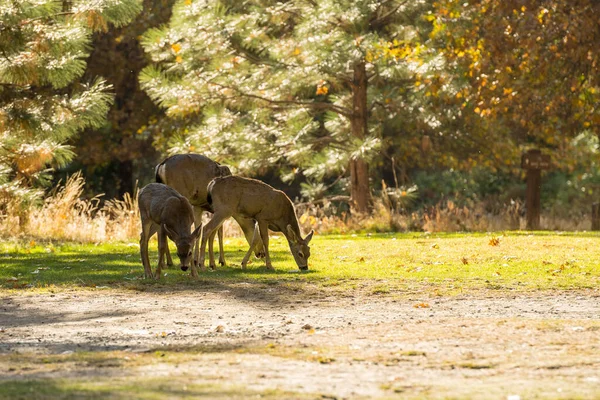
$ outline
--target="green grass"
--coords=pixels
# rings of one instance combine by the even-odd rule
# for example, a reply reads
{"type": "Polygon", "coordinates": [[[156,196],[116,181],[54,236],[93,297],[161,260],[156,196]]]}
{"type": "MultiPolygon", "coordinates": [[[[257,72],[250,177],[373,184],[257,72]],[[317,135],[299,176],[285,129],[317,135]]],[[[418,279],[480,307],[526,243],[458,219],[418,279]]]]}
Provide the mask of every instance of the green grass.
{"type": "MultiPolygon", "coordinates": [[[[356,291],[372,296],[399,296],[422,292],[431,296],[483,292],[487,295],[540,291],[597,289],[600,284],[600,233],[533,233],[455,234],[431,235],[421,233],[393,234],[316,236],[311,244],[310,272],[304,273],[297,270],[284,238],[275,236],[271,239],[271,250],[275,271],[266,271],[263,260],[253,260],[246,272],[241,270],[240,263],[248,245],[241,238],[228,238],[225,246],[227,267],[220,267],[214,272],[202,272],[199,281],[190,280],[189,274],[175,268],[166,270],[167,276],[159,281],[142,279],[143,273],[137,242],[118,242],[97,244],[55,243],[36,243],[32,241],[0,241],[0,294],[20,292],[87,289],[178,290],[201,288],[229,287],[255,285],[256,296],[266,292],[263,287],[275,286],[290,293],[350,295],[356,291]]],[[[234,361],[237,355],[258,354],[295,359],[316,364],[335,364],[345,359],[393,365],[429,356],[424,351],[414,349],[392,354],[373,354],[364,359],[352,349],[341,347],[322,348],[313,346],[295,347],[261,342],[227,347],[209,347],[155,348],[146,353],[115,351],[76,352],[65,354],[17,353],[0,355],[0,371],[13,372],[14,378],[0,381],[0,399],[29,399],[130,398],[149,399],[172,398],[288,398],[292,399],[319,398],[318,394],[249,389],[221,379],[198,379],[194,372],[185,370],[169,376],[148,378],[137,369],[161,365],[176,366],[199,361],[210,362],[213,353],[234,361]]],[[[461,360],[452,360],[450,367],[478,373],[496,368],[492,360],[461,360]]],[[[557,331],[572,322],[545,320],[532,327],[538,330],[557,331]]],[[[390,383],[390,389],[410,398],[421,398],[419,389],[390,383]]],[[[157,260],[156,242],[151,242],[151,262],[155,268],[157,260]]]]}
{"type": "MultiPolygon", "coordinates": [[[[254,259],[245,272],[241,270],[240,263],[247,246],[243,238],[226,239],[225,254],[228,266],[218,267],[216,272],[201,272],[200,281],[192,281],[188,274],[176,268],[166,270],[167,276],[159,281],[141,279],[143,272],[137,243],[107,243],[97,244],[45,243],[0,241],[0,288],[21,290],[25,289],[70,287],[129,288],[140,290],[155,287],[192,287],[196,285],[250,283],[287,285],[291,288],[304,289],[309,286],[337,291],[348,290],[363,290],[375,295],[387,295],[407,290],[429,289],[438,294],[454,294],[474,290],[504,290],[518,291],[597,288],[600,283],[600,235],[595,233],[564,234],[547,232],[530,233],[462,234],[430,235],[418,233],[394,234],[315,236],[311,244],[310,272],[301,273],[295,265],[284,238],[274,235],[271,240],[271,254],[275,271],[266,271],[263,260],[254,259]],[[493,238],[500,240],[495,246],[493,238]]],[[[157,260],[156,241],[151,246],[151,263],[155,268],[157,260]]]]}
{"type": "Polygon", "coordinates": [[[87,379],[83,378],[73,379],[47,379],[0,382],[0,399],[20,400],[37,399],[60,400],[89,398],[96,399],[142,399],[146,400],[202,398],[221,399],[245,399],[249,398],[272,399],[315,399],[314,395],[287,392],[276,390],[256,391],[247,389],[241,386],[229,385],[204,384],[193,383],[192,379],[181,379],[165,378],[145,379],[125,377],[113,377],[100,379],[87,379]]]}

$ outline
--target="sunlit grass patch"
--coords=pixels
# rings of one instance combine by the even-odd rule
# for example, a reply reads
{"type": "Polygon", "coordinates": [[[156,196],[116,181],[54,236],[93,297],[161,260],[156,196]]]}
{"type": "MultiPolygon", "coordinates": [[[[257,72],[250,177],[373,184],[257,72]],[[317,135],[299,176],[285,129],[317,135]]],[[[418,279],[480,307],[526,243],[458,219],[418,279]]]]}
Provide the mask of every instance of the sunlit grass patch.
{"type": "MultiPolygon", "coordinates": [[[[15,242],[0,242],[0,287],[11,289],[78,287],[146,289],[164,287],[190,288],[215,284],[255,284],[273,286],[290,291],[305,290],[309,287],[337,292],[349,290],[363,290],[374,295],[391,295],[413,290],[427,290],[433,295],[459,294],[473,290],[516,291],[563,289],[595,289],[600,284],[600,254],[597,250],[600,239],[598,234],[563,234],[538,232],[531,234],[461,234],[431,235],[419,233],[397,234],[315,236],[311,245],[310,271],[304,273],[297,269],[284,236],[273,235],[270,245],[275,272],[266,270],[262,259],[253,259],[245,272],[239,264],[247,248],[246,242],[240,238],[227,238],[225,245],[225,255],[228,265],[213,272],[201,272],[199,281],[195,281],[177,267],[165,270],[161,280],[144,280],[138,245],[134,242],[110,242],[98,244],[15,242]]],[[[156,242],[151,242],[151,262],[154,268],[157,263],[156,242]]]]}

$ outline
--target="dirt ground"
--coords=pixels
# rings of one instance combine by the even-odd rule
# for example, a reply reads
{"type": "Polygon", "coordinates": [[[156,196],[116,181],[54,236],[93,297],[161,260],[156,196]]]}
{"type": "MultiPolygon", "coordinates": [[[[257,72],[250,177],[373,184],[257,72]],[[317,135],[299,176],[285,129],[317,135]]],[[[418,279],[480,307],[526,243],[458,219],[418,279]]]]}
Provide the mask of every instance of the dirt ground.
{"type": "Polygon", "coordinates": [[[149,377],[176,377],[184,374],[195,381],[227,385],[233,382],[253,391],[278,389],[325,398],[474,398],[510,399],[551,398],[600,398],[600,298],[598,292],[558,293],[529,295],[509,294],[450,297],[413,298],[409,295],[344,295],[317,291],[310,295],[290,291],[274,286],[243,284],[179,291],[153,290],[144,292],[106,289],[60,291],[45,293],[0,294],[0,354],[68,354],[79,351],[125,351],[134,354],[166,349],[195,352],[193,356],[174,363],[165,361],[123,369],[119,365],[100,368],[56,368],[50,371],[33,368],[22,369],[0,362],[0,380],[92,377],[96,374],[104,376],[113,368],[115,373],[149,377]]]}

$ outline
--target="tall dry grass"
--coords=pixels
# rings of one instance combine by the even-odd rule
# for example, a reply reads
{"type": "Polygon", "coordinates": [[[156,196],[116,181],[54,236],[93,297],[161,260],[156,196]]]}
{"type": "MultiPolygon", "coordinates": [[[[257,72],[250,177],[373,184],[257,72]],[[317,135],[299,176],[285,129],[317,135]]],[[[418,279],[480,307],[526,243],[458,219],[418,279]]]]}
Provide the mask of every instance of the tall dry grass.
{"type": "Polygon", "coordinates": [[[85,181],[79,172],[68,178],[64,185],[59,186],[49,194],[40,207],[31,207],[23,217],[23,212],[16,207],[7,210],[6,214],[0,220],[0,235],[11,237],[27,237],[40,239],[88,242],[101,242],[109,240],[128,240],[139,236],[140,228],[139,212],[137,205],[137,196],[126,196],[124,200],[113,200],[106,202],[104,206],[100,206],[100,195],[88,200],[82,198],[85,181]]]}
{"type": "MultiPolygon", "coordinates": [[[[141,231],[137,195],[126,195],[123,200],[108,200],[101,206],[100,195],[90,200],[83,199],[85,180],[79,173],[72,176],[62,185],[49,194],[41,206],[24,211],[15,204],[8,203],[0,215],[0,237],[89,242],[102,242],[110,240],[137,240],[141,231]]],[[[417,212],[409,212],[388,194],[376,199],[372,214],[364,215],[344,212],[341,203],[322,201],[318,204],[305,203],[297,206],[300,224],[305,233],[313,229],[319,233],[337,233],[409,231],[446,232],[469,231],[496,231],[525,229],[523,206],[519,201],[497,208],[492,213],[482,204],[473,204],[469,206],[458,206],[451,201],[417,212]]],[[[591,224],[589,216],[583,214],[580,219],[564,218],[550,215],[541,215],[542,228],[556,230],[588,230],[591,224]]],[[[236,223],[231,220],[224,223],[225,235],[229,237],[243,235],[236,223]]]]}
{"type": "MultiPolygon", "coordinates": [[[[98,243],[110,240],[138,240],[141,231],[141,227],[137,199],[137,187],[133,195],[126,194],[123,200],[108,200],[101,206],[100,195],[90,199],[83,199],[85,180],[79,172],[67,179],[64,185],[60,185],[50,192],[40,207],[32,207],[26,211],[20,208],[17,203],[8,205],[0,216],[0,238],[20,238],[98,243]]],[[[235,236],[241,236],[242,232],[238,225],[228,220],[224,226],[225,235],[230,237],[235,236]]]]}
{"type": "MultiPolygon", "coordinates": [[[[373,212],[369,215],[353,214],[338,212],[337,207],[324,201],[322,205],[304,205],[298,209],[300,216],[299,220],[305,232],[312,229],[322,233],[385,232],[395,231],[400,232],[414,231],[437,232],[489,232],[511,230],[526,230],[525,212],[522,202],[516,201],[497,207],[492,211],[487,210],[486,204],[480,203],[474,203],[467,206],[457,206],[453,201],[448,201],[418,212],[403,212],[398,210],[397,205],[388,202],[385,196],[375,200],[373,212]]],[[[541,219],[542,229],[567,231],[582,231],[591,229],[591,220],[589,215],[583,214],[578,218],[570,218],[559,216],[542,214],[541,219]]]]}

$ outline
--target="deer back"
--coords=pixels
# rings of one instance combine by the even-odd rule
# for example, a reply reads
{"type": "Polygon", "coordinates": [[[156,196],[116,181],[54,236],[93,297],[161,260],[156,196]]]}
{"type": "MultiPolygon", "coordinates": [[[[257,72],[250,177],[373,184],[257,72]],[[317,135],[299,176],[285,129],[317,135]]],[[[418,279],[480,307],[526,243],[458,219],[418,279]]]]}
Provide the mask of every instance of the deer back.
{"type": "Polygon", "coordinates": [[[193,209],[188,200],[172,188],[166,185],[158,183],[151,183],[139,191],[138,202],[141,214],[147,218],[160,225],[166,225],[180,236],[189,236],[191,226],[194,221],[193,209]]]}
{"type": "Polygon", "coordinates": [[[167,185],[173,188],[189,200],[192,205],[207,209],[207,185],[214,178],[222,176],[231,175],[231,172],[227,166],[223,166],[207,157],[199,154],[177,154],[166,159],[156,167],[156,181],[167,185]]]}
{"type": "Polygon", "coordinates": [[[285,229],[288,223],[298,225],[292,202],[284,192],[280,191],[261,181],[237,176],[227,176],[214,179],[208,186],[209,194],[208,198],[215,211],[219,209],[233,215],[240,215],[251,218],[264,220],[279,227],[279,230],[285,229]]]}

